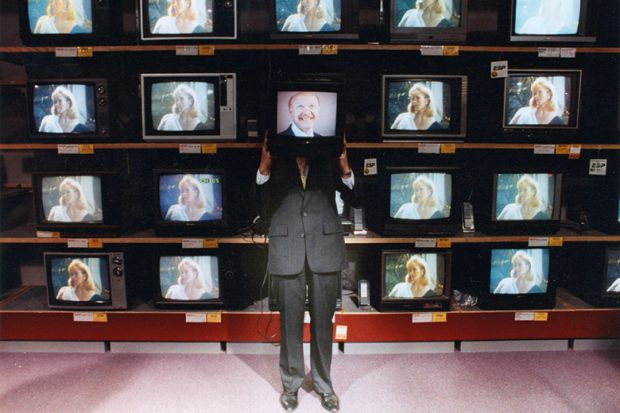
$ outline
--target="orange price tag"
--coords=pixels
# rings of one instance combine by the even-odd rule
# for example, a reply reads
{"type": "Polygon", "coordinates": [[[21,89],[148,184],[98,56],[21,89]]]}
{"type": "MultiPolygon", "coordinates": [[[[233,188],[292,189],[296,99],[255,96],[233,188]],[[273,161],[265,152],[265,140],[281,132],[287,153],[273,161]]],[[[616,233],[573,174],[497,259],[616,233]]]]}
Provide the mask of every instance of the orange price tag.
{"type": "Polygon", "coordinates": [[[548,321],[548,312],[535,312],[534,315],[534,321],[548,321]]]}
{"type": "Polygon", "coordinates": [[[449,238],[438,238],[437,240],[436,247],[439,248],[450,248],[451,246],[451,239],[449,238]]]}
{"type": "Polygon", "coordinates": [[[213,56],[215,53],[215,46],[209,45],[200,45],[199,48],[198,52],[200,56],[213,56]]]}
{"type": "Polygon", "coordinates": [[[213,154],[217,153],[217,144],[202,144],[201,147],[201,152],[204,154],[213,154]]]}
{"type": "Polygon", "coordinates": [[[440,151],[440,153],[447,154],[454,154],[456,151],[456,144],[451,144],[443,143],[445,144],[441,144],[440,151]]]}
{"type": "Polygon", "coordinates": [[[568,155],[570,151],[570,145],[563,144],[559,144],[555,146],[555,154],[560,155],[568,155]]]}
{"type": "Polygon", "coordinates": [[[93,48],[91,47],[78,47],[77,50],[77,57],[92,57],[93,55],[93,48]]]}
{"type": "Polygon", "coordinates": [[[443,46],[443,55],[446,56],[458,56],[460,51],[459,46],[443,46]]]}
{"type": "Polygon", "coordinates": [[[92,144],[80,144],[79,147],[79,154],[94,154],[94,145],[92,144]]]}
{"type": "Polygon", "coordinates": [[[549,237],[548,246],[551,247],[562,247],[563,245],[563,237],[549,237]]]}
{"type": "Polygon", "coordinates": [[[88,248],[103,248],[103,241],[100,239],[88,239],[88,248]]]}
{"type": "Polygon", "coordinates": [[[338,53],[338,46],[335,44],[326,44],[321,46],[321,54],[326,55],[337,55],[338,53]]]}
{"type": "Polygon", "coordinates": [[[217,239],[204,239],[203,242],[203,248],[208,249],[215,249],[219,247],[219,244],[217,239]]]}
{"type": "Polygon", "coordinates": [[[433,313],[432,316],[432,322],[447,322],[447,313],[443,312],[438,312],[440,313],[433,313]]]}
{"type": "Polygon", "coordinates": [[[220,312],[210,312],[206,314],[206,317],[207,323],[222,323],[222,313],[220,312]]]}
{"type": "Polygon", "coordinates": [[[93,313],[93,322],[108,322],[107,313],[98,312],[94,312],[96,313],[93,313]]]}

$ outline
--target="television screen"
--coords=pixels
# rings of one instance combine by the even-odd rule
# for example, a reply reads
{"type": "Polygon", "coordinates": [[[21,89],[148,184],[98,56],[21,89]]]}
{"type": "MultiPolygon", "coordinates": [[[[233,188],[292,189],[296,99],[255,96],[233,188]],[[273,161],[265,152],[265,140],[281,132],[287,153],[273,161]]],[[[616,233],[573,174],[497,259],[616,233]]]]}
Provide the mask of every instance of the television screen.
{"type": "Polygon", "coordinates": [[[323,92],[304,90],[302,91],[278,91],[277,96],[277,131],[278,135],[299,137],[325,137],[336,136],[337,104],[337,100],[338,96],[336,92],[323,92]]]}
{"type": "Polygon", "coordinates": [[[49,223],[103,223],[103,210],[101,177],[92,175],[81,175],[77,176],[46,176],[41,179],[41,198],[44,220],[49,223]]]}
{"type": "Polygon", "coordinates": [[[405,139],[431,137],[448,137],[465,136],[466,126],[467,76],[441,76],[383,75],[383,136],[388,137],[405,139]]]}
{"type": "Polygon", "coordinates": [[[594,15],[594,2],[586,0],[512,0],[511,41],[569,41],[592,42],[596,39],[591,32],[592,20],[587,17],[594,15]]]}
{"type": "Polygon", "coordinates": [[[163,174],[159,176],[159,200],[161,220],[172,222],[221,221],[223,213],[222,185],[224,180],[221,174],[198,174],[163,174]]]}
{"type": "Polygon", "coordinates": [[[314,1],[302,0],[272,0],[273,26],[271,37],[275,39],[356,39],[359,35],[358,31],[359,9],[357,0],[318,0],[314,1]]]}
{"type": "Polygon", "coordinates": [[[579,125],[579,110],[581,75],[581,71],[526,71],[510,70],[505,82],[504,101],[504,115],[503,126],[507,129],[576,129],[579,125]]]}
{"type": "Polygon", "coordinates": [[[146,41],[159,40],[194,40],[217,39],[233,39],[237,37],[236,26],[236,0],[225,1],[217,0],[140,0],[141,38],[146,41]]]}
{"type": "Polygon", "coordinates": [[[495,198],[493,219],[500,221],[507,220],[525,221],[530,220],[551,220],[554,216],[556,189],[556,182],[555,175],[547,173],[502,173],[495,176],[495,198]]]}
{"type": "Polygon", "coordinates": [[[213,256],[161,256],[159,259],[159,284],[161,297],[166,300],[177,301],[204,301],[220,298],[220,291],[218,261],[217,257],[213,256]]]}
{"type": "Polygon", "coordinates": [[[533,248],[531,249],[492,249],[491,254],[489,293],[497,295],[508,294],[514,295],[521,294],[546,294],[549,281],[549,249],[533,248]]]}
{"type": "Polygon", "coordinates": [[[142,74],[143,139],[148,140],[185,139],[207,139],[211,140],[222,139],[236,139],[235,74],[142,74]]]}
{"type": "Polygon", "coordinates": [[[413,221],[417,220],[431,220],[449,218],[451,214],[452,196],[452,175],[447,173],[419,172],[409,172],[405,173],[394,173],[390,175],[390,218],[413,221]]]}
{"type": "Polygon", "coordinates": [[[391,40],[408,42],[461,41],[466,40],[467,16],[467,0],[390,0],[390,26],[391,40]]]}
{"type": "Polygon", "coordinates": [[[604,294],[602,295],[613,297],[620,297],[620,249],[609,248],[606,252],[606,261],[604,289],[604,294]]]}
{"type": "Polygon", "coordinates": [[[47,277],[48,301],[50,308],[119,309],[127,308],[127,298],[125,282],[124,259],[123,253],[118,252],[85,253],[69,252],[45,252],[44,257],[47,277]]]}

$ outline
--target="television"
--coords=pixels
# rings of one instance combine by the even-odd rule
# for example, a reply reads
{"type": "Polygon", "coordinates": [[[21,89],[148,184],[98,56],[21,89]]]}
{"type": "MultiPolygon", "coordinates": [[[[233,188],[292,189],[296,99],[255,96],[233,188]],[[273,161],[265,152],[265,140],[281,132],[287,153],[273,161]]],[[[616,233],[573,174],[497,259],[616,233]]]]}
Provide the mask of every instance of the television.
{"type": "Polygon", "coordinates": [[[196,0],[192,1],[172,0],[140,0],[138,13],[140,18],[140,39],[145,42],[162,41],[178,42],[237,39],[237,0],[196,0]]]}
{"type": "Polygon", "coordinates": [[[556,234],[560,227],[560,221],[562,190],[562,177],[561,173],[532,168],[523,168],[519,170],[501,171],[494,172],[488,188],[481,188],[491,196],[475,206],[479,213],[481,230],[491,233],[516,234],[556,234]]]}
{"type": "Polygon", "coordinates": [[[558,266],[555,250],[548,248],[520,248],[513,244],[499,244],[481,248],[477,257],[481,265],[474,276],[480,288],[478,304],[481,309],[530,309],[551,308],[555,306],[558,266]]]}
{"type": "Polygon", "coordinates": [[[121,8],[111,0],[24,0],[19,2],[20,32],[23,43],[27,45],[50,45],[54,46],[69,45],[84,45],[108,42],[112,39],[116,32],[116,28],[120,26],[121,8]]]}
{"type": "Polygon", "coordinates": [[[46,271],[48,302],[49,308],[56,309],[65,309],[77,311],[88,310],[114,310],[127,308],[127,298],[125,272],[125,262],[123,252],[100,252],[94,253],[88,252],[66,251],[64,252],[44,252],[44,259],[46,271]]]}
{"type": "Polygon", "coordinates": [[[270,114],[270,123],[268,143],[269,149],[272,154],[279,155],[285,154],[311,157],[322,156],[338,156],[342,153],[344,132],[343,97],[343,83],[334,78],[324,77],[319,74],[295,81],[271,82],[271,100],[273,109],[270,114]]]}
{"type": "Polygon", "coordinates": [[[607,174],[604,176],[598,176],[590,175],[586,178],[582,180],[580,186],[571,190],[571,199],[575,205],[569,205],[568,211],[569,217],[583,225],[583,229],[595,229],[608,234],[620,234],[620,176],[618,172],[618,159],[610,158],[607,164],[607,174]]]}
{"type": "Polygon", "coordinates": [[[526,70],[510,69],[504,83],[504,97],[503,128],[507,131],[527,131],[533,139],[544,138],[546,132],[557,131],[563,135],[569,130],[579,129],[581,84],[581,70],[526,70]]]}
{"type": "Polygon", "coordinates": [[[467,35],[468,0],[441,0],[437,1],[419,0],[389,0],[389,27],[390,41],[400,43],[457,43],[466,41],[467,35]]]}
{"type": "Polygon", "coordinates": [[[596,42],[596,32],[597,16],[599,3],[595,0],[511,0],[510,41],[515,42],[534,42],[538,43],[549,42],[596,42]]]}
{"type": "Polygon", "coordinates": [[[305,0],[271,0],[269,4],[272,21],[272,27],[270,35],[272,40],[299,40],[308,41],[317,40],[324,41],[355,40],[359,39],[359,0],[319,0],[312,2],[305,0]]]}
{"type": "Polygon", "coordinates": [[[566,286],[570,292],[584,300],[589,304],[598,307],[620,307],[620,246],[616,244],[588,244],[574,247],[575,252],[569,255],[574,258],[567,267],[568,271],[566,286]]]}
{"type": "Polygon", "coordinates": [[[368,226],[374,231],[385,236],[423,236],[446,235],[455,234],[461,227],[461,192],[459,176],[460,169],[455,166],[426,166],[422,167],[406,166],[388,166],[381,172],[377,192],[375,196],[376,203],[373,209],[367,209],[368,226]]]}
{"type": "Polygon", "coordinates": [[[127,215],[122,211],[124,190],[123,180],[120,173],[108,171],[70,171],[66,170],[57,172],[33,172],[32,177],[33,193],[35,205],[37,230],[59,232],[61,236],[84,235],[116,235],[124,230],[127,223],[127,215]]]}
{"type": "Polygon", "coordinates": [[[385,140],[410,140],[461,139],[466,136],[467,116],[467,76],[439,75],[382,75],[382,135],[385,140]]]}
{"type": "Polygon", "coordinates": [[[180,252],[167,251],[155,255],[155,264],[152,272],[154,283],[154,303],[156,307],[165,308],[223,308],[224,302],[220,272],[219,255],[211,253],[198,253],[186,251],[180,252]]]}
{"type": "Polygon", "coordinates": [[[48,142],[61,142],[66,143],[108,140],[111,135],[110,130],[109,91],[107,79],[99,78],[83,78],[59,79],[30,79],[27,84],[29,129],[30,138],[35,141],[48,142]]]}
{"type": "Polygon", "coordinates": [[[442,311],[449,310],[451,291],[450,287],[451,279],[451,251],[431,249],[389,249],[382,250],[381,267],[381,295],[378,307],[379,311],[417,311],[421,310],[442,311]]]}
{"type": "Polygon", "coordinates": [[[142,121],[143,140],[148,141],[183,141],[188,140],[211,141],[224,141],[235,140],[237,136],[236,101],[236,75],[232,73],[173,74],[169,73],[150,73],[141,75],[142,121]]]}
{"type": "Polygon", "coordinates": [[[227,187],[226,174],[223,169],[209,168],[198,170],[154,170],[155,204],[153,210],[155,215],[154,220],[156,233],[165,235],[182,234],[216,235],[227,232],[228,217],[226,191],[227,187]]]}

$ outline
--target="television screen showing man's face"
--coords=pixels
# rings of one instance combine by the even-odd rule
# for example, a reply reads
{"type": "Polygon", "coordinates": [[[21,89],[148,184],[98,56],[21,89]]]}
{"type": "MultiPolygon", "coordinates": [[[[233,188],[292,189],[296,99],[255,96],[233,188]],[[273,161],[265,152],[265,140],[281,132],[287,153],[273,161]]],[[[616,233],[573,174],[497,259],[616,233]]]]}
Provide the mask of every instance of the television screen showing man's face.
{"type": "Polygon", "coordinates": [[[335,136],[336,132],[337,102],[337,93],[333,92],[298,91],[277,92],[277,130],[279,134],[288,136],[309,137],[335,136]]]}

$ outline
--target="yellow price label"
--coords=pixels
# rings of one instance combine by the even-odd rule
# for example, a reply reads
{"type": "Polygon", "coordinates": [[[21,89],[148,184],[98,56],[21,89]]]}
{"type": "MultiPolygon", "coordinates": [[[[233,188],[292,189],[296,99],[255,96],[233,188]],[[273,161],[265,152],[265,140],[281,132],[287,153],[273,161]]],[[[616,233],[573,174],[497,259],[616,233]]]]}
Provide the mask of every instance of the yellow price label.
{"type": "Polygon", "coordinates": [[[220,312],[208,312],[206,315],[206,319],[207,323],[222,323],[222,313],[220,312]]]}
{"type": "Polygon", "coordinates": [[[101,322],[105,323],[108,322],[107,313],[100,312],[97,312],[93,313],[93,322],[101,322]]]}
{"type": "Polygon", "coordinates": [[[440,313],[433,313],[432,316],[432,322],[447,322],[447,313],[443,312],[438,312],[440,313]]]}
{"type": "Polygon", "coordinates": [[[88,239],[88,244],[87,242],[88,248],[103,248],[103,241],[100,239],[88,239]]]}
{"type": "Polygon", "coordinates": [[[560,155],[568,155],[570,151],[570,145],[562,144],[557,144],[559,145],[555,145],[555,154],[560,155]]]}
{"type": "Polygon", "coordinates": [[[202,144],[201,147],[201,153],[206,154],[213,154],[217,153],[217,144],[202,144]]]}
{"type": "Polygon", "coordinates": [[[200,45],[198,50],[198,54],[201,56],[213,56],[215,53],[215,46],[211,45],[200,45]]]}
{"type": "Polygon", "coordinates": [[[77,56],[80,57],[92,57],[93,55],[93,48],[91,47],[78,47],[77,50],[77,56]]]}
{"type": "Polygon", "coordinates": [[[549,239],[548,246],[553,247],[562,247],[563,245],[563,237],[549,237],[549,239]]]}
{"type": "Polygon", "coordinates": [[[94,152],[94,145],[92,144],[80,144],[79,147],[79,154],[93,154],[94,152]]]}
{"type": "Polygon", "coordinates": [[[440,153],[447,154],[454,154],[456,151],[456,144],[449,144],[445,143],[440,145],[440,153]]]}
{"type": "Polygon", "coordinates": [[[449,238],[439,238],[438,240],[437,238],[436,247],[439,248],[450,248],[451,246],[451,239],[449,238]]]}
{"type": "Polygon", "coordinates": [[[443,55],[446,56],[458,56],[460,51],[459,46],[443,46],[443,55]]]}
{"type": "Polygon", "coordinates": [[[203,248],[208,249],[215,249],[219,247],[219,244],[217,239],[204,239],[203,242],[203,248]]]}
{"type": "Polygon", "coordinates": [[[326,55],[337,55],[338,53],[338,45],[334,44],[327,44],[321,46],[321,54],[326,55]]]}
{"type": "Polygon", "coordinates": [[[534,315],[534,321],[548,321],[548,312],[535,312],[534,315]]]}

